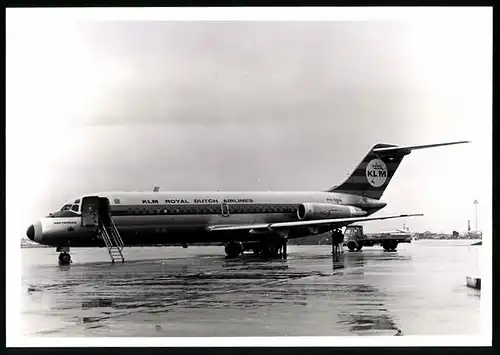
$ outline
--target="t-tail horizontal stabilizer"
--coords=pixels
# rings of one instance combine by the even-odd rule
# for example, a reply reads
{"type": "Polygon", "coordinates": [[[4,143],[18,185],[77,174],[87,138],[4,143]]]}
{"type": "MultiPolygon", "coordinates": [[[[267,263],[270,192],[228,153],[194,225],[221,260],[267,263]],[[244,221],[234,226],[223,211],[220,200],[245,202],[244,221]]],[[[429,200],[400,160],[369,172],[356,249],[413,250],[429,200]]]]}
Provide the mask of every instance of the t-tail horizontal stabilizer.
{"type": "Polygon", "coordinates": [[[437,147],[441,146],[454,145],[458,144],[471,143],[470,141],[457,141],[455,142],[440,143],[424,145],[406,146],[399,146],[379,148],[375,148],[374,147],[373,152],[381,154],[386,153],[395,153],[400,152],[405,153],[407,154],[413,150],[429,148],[437,147]]]}
{"type": "Polygon", "coordinates": [[[413,150],[466,143],[471,143],[468,141],[450,142],[424,145],[406,146],[399,146],[388,144],[377,144],[372,148],[347,179],[343,183],[328,190],[328,192],[336,192],[357,195],[374,199],[380,199],[403,159],[407,155],[413,150]]]}

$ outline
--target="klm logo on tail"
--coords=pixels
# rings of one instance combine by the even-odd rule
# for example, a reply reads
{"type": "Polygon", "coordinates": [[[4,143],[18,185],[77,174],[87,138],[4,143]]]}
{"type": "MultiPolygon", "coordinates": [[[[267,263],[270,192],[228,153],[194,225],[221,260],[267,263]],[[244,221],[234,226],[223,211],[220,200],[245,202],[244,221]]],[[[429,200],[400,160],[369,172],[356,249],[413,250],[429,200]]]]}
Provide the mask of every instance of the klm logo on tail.
{"type": "Polygon", "coordinates": [[[380,187],[386,182],[388,174],[386,173],[388,172],[386,164],[382,160],[378,159],[373,159],[367,164],[366,171],[366,177],[371,186],[376,187],[380,187]]]}

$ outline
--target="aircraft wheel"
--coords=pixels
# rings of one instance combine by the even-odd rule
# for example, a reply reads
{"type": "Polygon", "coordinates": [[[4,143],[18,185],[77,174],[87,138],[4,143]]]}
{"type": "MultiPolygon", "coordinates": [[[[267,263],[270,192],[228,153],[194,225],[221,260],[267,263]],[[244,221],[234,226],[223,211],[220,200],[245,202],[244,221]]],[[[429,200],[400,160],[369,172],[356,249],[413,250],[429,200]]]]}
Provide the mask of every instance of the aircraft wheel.
{"type": "Polygon", "coordinates": [[[264,245],[261,250],[260,255],[263,257],[270,257],[271,255],[271,250],[270,246],[266,245],[264,245]]]}
{"type": "Polygon", "coordinates": [[[363,247],[363,245],[358,245],[357,249],[356,247],[357,251],[361,251],[361,250],[363,247]]]}
{"type": "Polygon", "coordinates": [[[59,254],[59,264],[62,265],[68,265],[72,262],[70,254],[69,254],[65,252],[59,254]]]}
{"type": "Polygon", "coordinates": [[[262,249],[261,256],[265,258],[273,258],[277,256],[277,248],[273,245],[264,245],[262,249]]]}
{"type": "Polygon", "coordinates": [[[232,243],[228,243],[225,247],[225,251],[228,257],[230,258],[234,258],[238,256],[242,253],[242,247],[240,243],[230,242],[232,243]]]}

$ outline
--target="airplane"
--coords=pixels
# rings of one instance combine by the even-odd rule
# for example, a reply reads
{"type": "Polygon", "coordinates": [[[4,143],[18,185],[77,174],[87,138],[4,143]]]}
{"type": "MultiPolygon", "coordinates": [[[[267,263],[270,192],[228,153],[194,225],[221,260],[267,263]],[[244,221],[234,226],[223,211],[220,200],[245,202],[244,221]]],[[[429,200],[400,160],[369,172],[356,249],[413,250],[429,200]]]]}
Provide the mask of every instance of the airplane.
{"type": "Polygon", "coordinates": [[[373,232],[366,233],[364,234],[368,236],[371,235],[381,235],[385,234],[398,235],[412,235],[413,233],[411,232],[409,227],[404,224],[403,224],[402,228],[396,228],[392,230],[388,230],[373,232]]]}
{"type": "Polygon", "coordinates": [[[352,223],[398,218],[420,216],[424,214],[406,214],[379,216],[372,216],[388,204],[380,200],[404,157],[414,150],[455,144],[470,143],[469,141],[452,142],[411,146],[399,146],[391,144],[376,144],[343,182],[325,191],[250,191],[238,192],[206,191],[202,192],[188,191],[159,191],[158,186],[151,192],[138,191],[134,192],[115,191],[86,194],[67,201],[60,210],[38,220],[27,229],[27,237],[36,243],[56,247],[61,265],[71,264],[70,247],[107,247],[112,262],[124,259],[122,252],[124,246],[154,246],[180,244],[185,248],[189,244],[214,242],[223,244],[228,258],[234,258],[251,249],[255,254],[276,257],[280,251],[286,259],[286,242],[290,239],[328,232],[332,232],[332,243],[341,244],[343,240],[342,228],[352,223]]]}

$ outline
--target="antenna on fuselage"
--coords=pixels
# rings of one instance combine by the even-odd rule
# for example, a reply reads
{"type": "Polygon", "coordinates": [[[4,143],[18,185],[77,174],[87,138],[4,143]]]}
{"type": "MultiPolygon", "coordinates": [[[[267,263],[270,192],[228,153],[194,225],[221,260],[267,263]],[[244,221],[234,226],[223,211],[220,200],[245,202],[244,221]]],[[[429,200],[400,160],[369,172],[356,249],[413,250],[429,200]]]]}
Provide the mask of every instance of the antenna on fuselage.
{"type": "Polygon", "coordinates": [[[155,186],[153,190],[153,192],[158,192],[160,188],[159,186],[155,186]]]}

